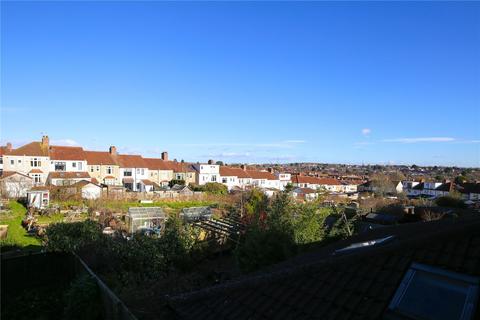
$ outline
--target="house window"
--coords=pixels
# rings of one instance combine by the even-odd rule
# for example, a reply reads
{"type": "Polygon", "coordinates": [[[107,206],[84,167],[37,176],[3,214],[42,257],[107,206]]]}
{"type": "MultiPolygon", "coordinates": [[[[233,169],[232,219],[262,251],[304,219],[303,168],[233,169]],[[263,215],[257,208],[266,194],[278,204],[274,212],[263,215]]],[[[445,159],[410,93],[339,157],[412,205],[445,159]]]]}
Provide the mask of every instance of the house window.
{"type": "Polygon", "coordinates": [[[94,172],[94,167],[92,165],[90,168],[90,172],[94,172]]]}
{"type": "Polygon", "coordinates": [[[14,165],[14,160],[10,160],[10,164],[13,165],[14,165]]]}
{"type": "Polygon", "coordinates": [[[76,168],[76,162],[73,162],[72,165],[73,168],[76,168]]]}
{"type": "Polygon", "coordinates": [[[0,164],[3,164],[3,157],[0,157],[0,164]]]}
{"type": "Polygon", "coordinates": [[[99,172],[100,170],[100,166],[96,166],[96,171],[99,172]]]}
{"type": "Polygon", "coordinates": [[[211,178],[211,179],[212,182],[216,182],[217,180],[216,174],[215,176],[214,174],[211,178]]]}
{"type": "Polygon", "coordinates": [[[82,162],[78,162],[78,170],[81,170],[79,171],[83,170],[83,163],[82,162]]]}
{"type": "Polygon", "coordinates": [[[113,168],[109,166],[108,166],[106,170],[107,174],[112,174],[113,170],[113,168]]]}
{"type": "Polygon", "coordinates": [[[34,183],[37,184],[41,183],[41,175],[39,174],[33,174],[32,177],[34,179],[34,183]]]}
{"type": "Polygon", "coordinates": [[[66,162],[55,162],[55,171],[66,171],[66,162]]]}
{"type": "Polygon", "coordinates": [[[227,183],[227,178],[222,178],[222,183],[227,183]]]}
{"type": "Polygon", "coordinates": [[[389,312],[410,318],[417,319],[456,319],[467,320],[472,319],[475,312],[474,305],[478,298],[480,278],[447,271],[443,269],[433,267],[417,263],[413,263],[405,275],[389,306],[389,312]]]}
{"type": "Polygon", "coordinates": [[[31,167],[40,167],[41,165],[41,160],[38,158],[32,158],[31,161],[31,167]]]}
{"type": "Polygon", "coordinates": [[[132,176],[132,171],[130,170],[125,170],[124,172],[124,176],[132,176]]]}
{"type": "Polygon", "coordinates": [[[144,175],[145,171],[146,170],[142,168],[141,171],[141,175],[144,175]]]}
{"type": "Polygon", "coordinates": [[[138,174],[140,174],[140,169],[138,167],[136,170],[137,175],[138,174]]]}
{"type": "Polygon", "coordinates": [[[22,160],[18,160],[18,164],[21,164],[22,162],[22,160]]]}

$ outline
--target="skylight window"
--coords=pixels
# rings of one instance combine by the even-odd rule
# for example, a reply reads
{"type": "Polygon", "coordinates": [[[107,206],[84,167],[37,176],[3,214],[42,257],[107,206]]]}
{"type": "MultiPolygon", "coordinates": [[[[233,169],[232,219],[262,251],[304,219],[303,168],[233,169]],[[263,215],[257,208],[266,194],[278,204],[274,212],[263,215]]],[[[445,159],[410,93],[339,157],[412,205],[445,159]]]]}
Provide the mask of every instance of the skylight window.
{"type": "Polygon", "coordinates": [[[405,275],[390,304],[389,308],[391,315],[399,315],[403,318],[412,319],[432,319],[439,320],[446,319],[451,320],[455,319],[466,320],[472,319],[476,309],[479,291],[479,278],[452,272],[446,271],[442,269],[416,263],[413,263],[411,267],[405,275]]]}
{"type": "Polygon", "coordinates": [[[354,243],[344,248],[339,249],[335,250],[335,253],[342,253],[352,251],[356,249],[358,249],[370,247],[382,244],[387,242],[393,240],[395,236],[391,235],[386,237],[367,241],[364,242],[354,243]]]}

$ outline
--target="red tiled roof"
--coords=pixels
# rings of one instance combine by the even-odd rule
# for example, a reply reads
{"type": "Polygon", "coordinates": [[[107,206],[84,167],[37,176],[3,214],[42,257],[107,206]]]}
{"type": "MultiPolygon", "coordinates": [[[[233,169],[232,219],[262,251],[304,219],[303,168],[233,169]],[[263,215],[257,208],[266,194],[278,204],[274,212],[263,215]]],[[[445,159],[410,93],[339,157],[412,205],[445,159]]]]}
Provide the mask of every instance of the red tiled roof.
{"type": "Polygon", "coordinates": [[[0,179],[3,179],[14,175],[17,174],[31,179],[32,178],[28,176],[19,172],[13,171],[4,171],[0,173],[0,179]]]}
{"type": "Polygon", "coordinates": [[[10,151],[5,150],[5,155],[24,156],[37,156],[48,157],[49,155],[49,151],[47,146],[43,146],[41,142],[32,142],[27,144],[16,149],[14,149],[10,151]]]}
{"type": "Polygon", "coordinates": [[[180,172],[178,173],[185,172],[195,172],[195,171],[191,164],[187,163],[178,162],[172,161],[166,161],[168,167],[175,172],[180,172]]]}
{"type": "Polygon", "coordinates": [[[51,160],[86,160],[86,156],[84,151],[82,147],[59,146],[51,146],[49,149],[49,153],[51,160]]]}
{"type": "Polygon", "coordinates": [[[155,158],[144,158],[145,163],[147,164],[147,168],[151,170],[173,170],[173,167],[169,165],[169,161],[165,161],[161,159],[155,158]]]}
{"type": "Polygon", "coordinates": [[[93,151],[85,151],[85,154],[88,165],[117,165],[117,163],[114,156],[112,156],[109,152],[93,151]]]}
{"type": "Polygon", "coordinates": [[[48,179],[90,179],[90,175],[86,172],[53,172],[49,173],[48,179]]]}
{"type": "Polygon", "coordinates": [[[154,183],[150,180],[146,179],[142,179],[144,180],[141,180],[144,185],[154,185],[154,183]]]}
{"type": "Polygon", "coordinates": [[[139,155],[118,155],[117,158],[120,167],[125,168],[147,168],[147,165],[144,159],[139,155]]]}
{"type": "Polygon", "coordinates": [[[44,172],[39,169],[33,169],[29,171],[29,175],[31,173],[42,173],[44,172]]]}
{"type": "Polygon", "coordinates": [[[220,176],[235,176],[239,178],[250,178],[250,177],[247,172],[240,168],[223,166],[220,166],[220,176]]]}
{"type": "Polygon", "coordinates": [[[275,176],[272,174],[268,172],[264,171],[260,171],[246,170],[247,174],[253,179],[258,179],[273,180],[277,180],[275,176]]]}
{"type": "Polygon", "coordinates": [[[110,175],[105,177],[103,178],[105,179],[115,179],[115,177],[110,175]]]}
{"type": "Polygon", "coordinates": [[[91,182],[95,184],[99,184],[98,180],[95,178],[91,178],[91,182]]]}
{"type": "Polygon", "coordinates": [[[330,178],[321,178],[311,177],[305,176],[295,175],[291,177],[292,184],[293,183],[304,183],[322,185],[341,185],[340,181],[336,179],[330,178]]]}

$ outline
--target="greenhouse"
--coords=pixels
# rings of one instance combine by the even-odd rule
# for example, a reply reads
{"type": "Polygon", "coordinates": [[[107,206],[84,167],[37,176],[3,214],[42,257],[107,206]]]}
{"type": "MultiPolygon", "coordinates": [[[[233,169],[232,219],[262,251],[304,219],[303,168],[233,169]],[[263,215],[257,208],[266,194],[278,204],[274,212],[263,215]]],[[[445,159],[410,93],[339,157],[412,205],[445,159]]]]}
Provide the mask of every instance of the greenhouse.
{"type": "Polygon", "coordinates": [[[189,222],[202,221],[211,219],[212,215],[212,212],[210,207],[191,207],[189,208],[184,208],[180,214],[180,218],[181,217],[185,220],[183,221],[189,222]]]}
{"type": "Polygon", "coordinates": [[[161,207],[131,207],[128,211],[126,218],[126,222],[128,233],[132,234],[140,231],[141,232],[155,233],[159,234],[161,230],[163,230],[166,218],[166,214],[161,207]]]}

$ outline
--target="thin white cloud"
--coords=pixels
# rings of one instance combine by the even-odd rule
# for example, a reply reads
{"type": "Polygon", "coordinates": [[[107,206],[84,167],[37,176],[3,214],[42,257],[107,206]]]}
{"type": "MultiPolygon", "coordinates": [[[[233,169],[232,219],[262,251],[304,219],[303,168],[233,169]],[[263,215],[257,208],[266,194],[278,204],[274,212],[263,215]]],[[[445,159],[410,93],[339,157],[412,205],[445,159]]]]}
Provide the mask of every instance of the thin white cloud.
{"type": "Polygon", "coordinates": [[[55,140],[52,140],[51,143],[53,145],[70,146],[79,146],[79,143],[72,139],[59,139],[55,140]]]}
{"type": "Polygon", "coordinates": [[[221,153],[213,154],[209,154],[202,157],[224,158],[243,158],[250,157],[251,155],[251,153],[247,152],[223,152],[221,153]]]}
{"type": "Polygon", "coordinates": [[[371,129],[369,128],[365,128],[361,130],[362,135],[367,136],[369,136],[371,132],[371,129]]]}
{"type": "Polygon", "coordinates": [[[385,139],[381,141],[385,142],[404,143],[412,143],[433,142],[451,142],[456,140],[455,138],[449,137],[417,137],[415,138],[405,138],[385,139]]]}
{"type": "Polygon", "coordinates": [[[192,147],[239,147],[262,148],[293,148],[297,144],[305,143],[305,140],[286,140],[281,142],[265,143],[197,143],[177,144],[177,146],[192,147]]]}

